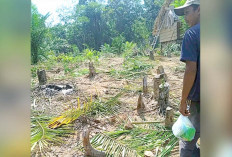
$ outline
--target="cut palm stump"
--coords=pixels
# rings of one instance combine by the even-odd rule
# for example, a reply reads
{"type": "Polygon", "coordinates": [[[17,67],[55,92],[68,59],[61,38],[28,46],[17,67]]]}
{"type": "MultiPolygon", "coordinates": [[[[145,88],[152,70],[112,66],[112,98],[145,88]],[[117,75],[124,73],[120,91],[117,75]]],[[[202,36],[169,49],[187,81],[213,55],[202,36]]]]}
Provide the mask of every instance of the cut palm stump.
{"type": "Polygon", "coordinates": [[[157,74],[158,74],[160,79],[164,82],[167,82],[167,75],[165,74],[163,66],[159,66],[157,69],[157,74]]]}
{"type": "Polygon", "coordinates": [[[139,114],[143,112],[144,110],[145,112],[145,105],[143,99],[143,93],[140,93],[138,100],[137,109],[137,113],[139,114]]]}
{"type": "Polygon", "coordinates": [[[125,129],[128,130],[132,130],[134,127],[130,121],[128,121],[124,126],[125,129]]]}
{"type": "Polygon", "coordinates": [[[157,70],[157,74],[161,74],[165,73],[164,70],[163,66],[159,66],[157,70]]]}
{"type": "Polygon", "coordinates": [[[158,105],[160,108],[160,113],[164,115],[165,115],[166,109],[168,107],[169,103],[169,85],[166,81],[166,83],[162,83],[159,87],[159,94],[158,105]]]}
{"type": "Polygon", "coordinates": [[[143,79],[143,93],[146,94],[148,93],[148,88],[147,81],[147,77],[146,75],[143,79]]]}
{"type": "Polygon", "coordinates": [[[153,80],[154,84],[153,85],[153,93],[154,95],[153,96],[155,100],[158,100],[159,88],[159,86],[161,83],[160,75],[156,75],[153,80]]]}
{"type": "Polygon", "coordinates": [[[159,96],[159,87],[162,83],[163,81],[163,83],[167,82],[167,78],[166,74],[162,73],[164,74],[159,74],[154,77],[153,82],[153,93],[154,95],[153,96],[155,100],[158,100],[159,96]]]}
{"type": "Polygon", "coordinates": [[[89,138],[90,130],[85,128],[83,131],[83,146],[85,151],[85,155],[83,156],[88,157],[106,157],[106,153],[101,151],[96,150],[91,146],[89,138]]]}
{"type": "Polygon", "coordinates": [[[153,98],[158,101],[159,95],[159,86],[163,83],[167,82],[167,75],[165,74],[163,66],[159,66],[157,69],[157,76],[156,74],[153,80],[153,98]]]}
{"type": "Polygon", "coordinates": [[[154,60],[154,55],[153,51],[150,51],[149,59],[152,60],[154,60]]]}
{"type": "Polygon", "coordinates": [[[174,122],[174,113],[173,108],[169,107],[167,107],[166,110],[165,123],[165,127],[170,128],[171,128],[174,122]]]}
{"type": "Polygon", "coordinates": [[[45,70],[37,70],[37,74],[39,82],[39,85],[45,85],[47,82],[46,74],[45,70]]]}
{"type": "Polygon", "coordinates": [[[96,73],[96,71],[95,67],[94,67],[92,62],[89,62],[89,78],[91,78],[95,77],[96,73]]]}

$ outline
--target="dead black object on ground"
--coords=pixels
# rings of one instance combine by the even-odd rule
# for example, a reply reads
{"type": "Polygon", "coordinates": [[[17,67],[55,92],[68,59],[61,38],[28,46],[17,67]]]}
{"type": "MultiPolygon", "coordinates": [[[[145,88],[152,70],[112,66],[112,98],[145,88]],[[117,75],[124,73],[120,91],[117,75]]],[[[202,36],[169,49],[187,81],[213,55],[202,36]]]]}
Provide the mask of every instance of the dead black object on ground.
{"type": "Polygon", "coordinates": [[[68,85],[54,85],[50,84],[52,85],[46,85],[46,89],[47,88],[53,89],[59,91],[63,90],[72,89],[73,87],[67,84],[68,85]]]}
{"type": "Polygon", "coordinates": [[[43,85],[39,87],[40,91],[42,91],[46,94],[45,95],[49,96],[53,96],[59,93],[62,93],[66,95],[67,94],[69,94],[74,91],[72,90],[74,89],[71,85],[65,84],[61,84],[57,85],[53,84],[49,84],[47,85],[43,85]]]}

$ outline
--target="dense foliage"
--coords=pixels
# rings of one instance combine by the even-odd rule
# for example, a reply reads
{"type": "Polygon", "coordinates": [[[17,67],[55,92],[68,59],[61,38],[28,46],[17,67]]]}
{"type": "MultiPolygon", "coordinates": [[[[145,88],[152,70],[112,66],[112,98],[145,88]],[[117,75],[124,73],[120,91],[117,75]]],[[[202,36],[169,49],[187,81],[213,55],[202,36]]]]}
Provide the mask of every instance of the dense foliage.
{"type": "MultiPolygon", "coordinates": [[[[126,41],[135,43],[140,53],[149,48],[150,43],[152,40],[152,32],[154,21],[158,14],[164,0],[108,0],[108,2],[101,0],[80,0],[72,9],[68,8],[63,8],[58,10],[60,19],[60,23],[47,27],[45,22],[49,15],[41,15],[38,11],[35,5],[32,5],[31,44],[31,48],[32,64],[35,64],[39,61],[43,61],[47,56],[45,55],[51,51],[57,55],[61,53],[71,53],[75,56],[81,54],[86,48],[98,51],[102,50],[107,53],[106,51],[117,54],[121,54],[125,51],[123,46],[126,41]]],[[[175,0],[173,4],[176,7],[184,3],[186,0],[175,0]]],[[[186,25],[184,24],[182,29],[186,30],[186,25]]]]}

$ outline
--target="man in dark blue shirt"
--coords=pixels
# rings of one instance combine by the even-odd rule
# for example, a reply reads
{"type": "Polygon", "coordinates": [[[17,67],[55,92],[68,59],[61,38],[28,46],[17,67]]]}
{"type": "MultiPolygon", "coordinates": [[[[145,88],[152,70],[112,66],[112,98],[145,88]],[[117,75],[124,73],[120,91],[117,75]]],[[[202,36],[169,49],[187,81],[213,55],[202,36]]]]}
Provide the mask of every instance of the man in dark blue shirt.
{"type": "Polygon", "coordinates": [[[186,141],[180,140],[180,157],[191,157],[200,156],[200,152],[196,145],[197,141],[200,136],[200,0],[187,0],[185,4],[182,6],[174,9],[175,13],[179,16],[184,16],[186,23],[191,27],[186,32],[183,40],[180,60],[186,63],[186,67],[184,75],[183,83],[183,87],[181,101],[179,108],[180,113],[185,116],[188,116],[196,130],[195,136],[193,140],[188,142],[186,141]],[[189,105],[189,109],[188,110],[187,105],[189,105]]]}

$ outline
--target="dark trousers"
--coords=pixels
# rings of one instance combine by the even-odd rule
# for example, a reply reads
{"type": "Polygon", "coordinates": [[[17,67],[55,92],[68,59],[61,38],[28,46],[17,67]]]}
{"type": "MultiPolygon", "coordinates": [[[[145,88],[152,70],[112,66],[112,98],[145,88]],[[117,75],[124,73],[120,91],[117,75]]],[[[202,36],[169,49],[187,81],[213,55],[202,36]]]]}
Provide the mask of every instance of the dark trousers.
{"type": "Polygon", "coordinates": [[[200,137],[200,102],[196,102],[192,101],[190,107],[189,112],[190,110],[190,116],[188,117],[192,123],[196,130],[196,133],[194,139],[191,141],[186,141],[180,140],[179,143],[180,153],[180,157],[200,157],[200,149],[196,147],[196,144],[198,140],[200,137]]]}

